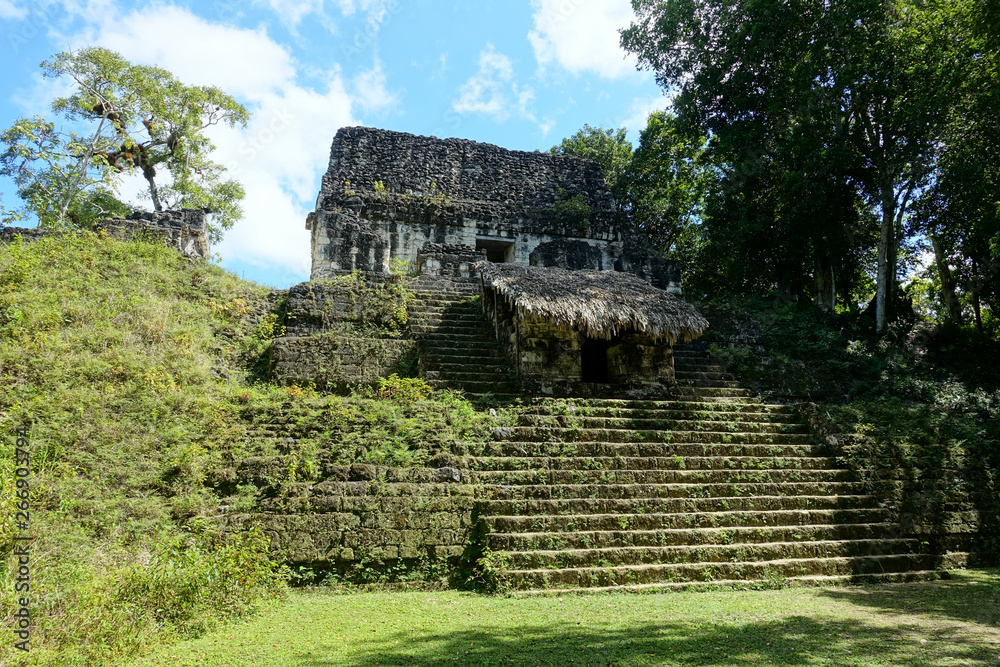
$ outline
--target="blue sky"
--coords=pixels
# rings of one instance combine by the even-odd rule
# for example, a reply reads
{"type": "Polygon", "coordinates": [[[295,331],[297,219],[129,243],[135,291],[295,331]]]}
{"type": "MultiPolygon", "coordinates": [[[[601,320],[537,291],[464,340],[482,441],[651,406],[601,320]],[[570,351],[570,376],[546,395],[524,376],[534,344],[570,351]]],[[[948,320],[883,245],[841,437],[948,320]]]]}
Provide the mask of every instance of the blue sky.
{"type": "MultiPolygon", "coordinates": [[[[258,282],[283,288],[309,278],[309,241],[303,222],[313,208],[333,135],[340,126],[365,125],[424,135],[466,138],[521,150],[546,150],[586,124],[628,128],[634,141],[649,112],[669,104],[649,72],[640,72],[618,45],[618,30],[632,19],[629,0],[478,0],[474,2],[431,0],[229,0],[158,2],[117,2],[113,0],[0,0],[0,49],[5,67],[0,105],[0,127],[9,127],[20,115],[49,114],[48,102],[63,91],[60,82],[40,78],[38,63],[59,51],[97,44],[117,51],[132,61],[165,67],[187,84],[218,85],[251,109],[254,118],[245,130],[212,129],[218,158],[246,186],[245,217],[216,248],[225,267],[258,282]]],[[[5,206],[12,209],[17,203],[10,181],[0,181],[5,206]]],[[[127,183],[122,195],[137,204],[141,183],[127,183]]]]}

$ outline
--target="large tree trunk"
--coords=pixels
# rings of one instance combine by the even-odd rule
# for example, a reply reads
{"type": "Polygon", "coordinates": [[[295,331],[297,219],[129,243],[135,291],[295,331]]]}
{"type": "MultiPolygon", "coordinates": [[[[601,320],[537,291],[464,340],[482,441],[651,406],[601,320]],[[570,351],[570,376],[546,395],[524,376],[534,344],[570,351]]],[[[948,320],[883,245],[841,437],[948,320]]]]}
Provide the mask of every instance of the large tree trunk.
{"type": "Polygon", "coordinates": [[[834,312],[836,303],[836,285],[833,264],[829,257],[829,253],[824,250],[816,250],[816,257],[815,279],[816,285],[816,305],[825,312],[834,312]]]}
{"type": "Polygon", "coordinates": [[[147,180],[153,205],[155,211],[159,212],[163,210],[158,193],[158,189],[155,183],[155,170],[151,167],[144,167],[144,176],[147,180]]]}
{"type": "Polygon", "coordinates": [[[934,251],[936,264],[940,278],[942,295],[948,314],[949,319],[958,324],[962,324],[962,312],[956,293],[956,286],[940,240],[937,236],[932,234],[931,238],[934,251]]]}
{"type": "Polygon", "coordinates": [[[882,185],[881,199],[882,217],[881,230],[878,251],[878,261],[876,277],[876,333],[883,333],[888,323],[894,319],[894,308],[896,265],[896,253],[895,216],[896,200],[891,181],[882,185]]]}

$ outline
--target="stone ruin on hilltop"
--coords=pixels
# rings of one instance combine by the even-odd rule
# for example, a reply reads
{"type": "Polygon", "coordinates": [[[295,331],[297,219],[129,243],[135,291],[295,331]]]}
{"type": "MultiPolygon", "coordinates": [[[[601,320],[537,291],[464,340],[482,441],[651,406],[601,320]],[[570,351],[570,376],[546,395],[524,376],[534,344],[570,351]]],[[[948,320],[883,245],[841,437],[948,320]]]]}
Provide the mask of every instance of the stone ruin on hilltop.
{"type": "Polygon", "coordinates": [[[291,288],[286,337],[274,344],[273,367],[276,380],[331,388],[372,382],[393,372],[417,374],[434,383],[471,394],[508,394],[520,391],[570,394],[617,393],[639,387],[642,394],[659,393],[674,382],[673,343],[697,337],[708,323],[681,299],[680,265],[659,257],[646,237],[618,209],[598,164],[578,157],[514,151],[466,140],[427,137],[354,126],[337,132],[315,210],[306,222],[312,234],[312,282],[291,288]],[[399,328],[373,305],[373,286],[392,298],[391,284],[405,274],[416,277],[408,288],[417,299],[396,304],[409,325],[399,328]],[[462,302],[481,294],[477,313],[458,313],[462,302]],[[593,319],[607,316],[608,326],[594,326],[593,319]],[[503,280],[489,267],[503,267],[503,280]],[[368,287],[358,289],[359,277],[368,287]]]}
{"type": "Polygon", "coordinates": [[[633,273],[658,288],[680,293],[680,266],[657,256],[644,234],[619,215],[599,164],[578,157],[506,150],[492,145],[459,139],[440,139],[362,127],[341,128],[333,141],[329,168],[324,176],[315,211],[308,218],[307,227],[312,233],[312,280],[323,279],[358,270],[368,274],[388,274],[395,263],[420,273],[468,278],[467,258],[479,258],[498,263],[633,273]]]}

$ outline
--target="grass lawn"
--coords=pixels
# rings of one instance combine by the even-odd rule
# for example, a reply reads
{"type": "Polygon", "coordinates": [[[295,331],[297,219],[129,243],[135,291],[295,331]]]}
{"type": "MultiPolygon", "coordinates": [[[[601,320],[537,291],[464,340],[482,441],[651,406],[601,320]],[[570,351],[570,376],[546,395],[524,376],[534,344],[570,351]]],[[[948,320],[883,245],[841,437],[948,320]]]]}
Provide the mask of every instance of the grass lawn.
{"type": "Polygon", "coordinates": [[[176,666],[233,666],[316,667],[328,665],[811,665],[1000,665],[1000,570],[961,571],[946,581],[861,588],[797,589],[757,592],[676,593],[649,595],[607,595],[517,599],[452,592],[423,592],[338,594],[320,590],[297,592],[288,600],[243,624],[227,626],[198,640],[155,649],[129,667],[176,666]]]}

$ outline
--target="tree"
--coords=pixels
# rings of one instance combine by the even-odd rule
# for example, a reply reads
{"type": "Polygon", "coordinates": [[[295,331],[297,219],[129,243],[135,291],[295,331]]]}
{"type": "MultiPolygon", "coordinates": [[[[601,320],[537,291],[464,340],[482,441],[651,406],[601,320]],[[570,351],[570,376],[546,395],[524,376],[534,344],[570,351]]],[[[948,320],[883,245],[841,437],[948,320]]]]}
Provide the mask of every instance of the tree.
{"type": "Polygon", "coordinates": [[[707,192],[717,172],[708,161],[705,138],[681,125],[676,115],[660,110],[649,115],[646,128],[640,134],[639,142],[625,171],[623,189],[629,210],[636,224],[645,231],[654,246],[664,253],[690,260],[698,242],[700,222],[707,192]]]}
{"type": "Polygon", "coordinates": [[[602,166],[609,188],[621,207],[624,201],[625,183],[623,179],[631,159],[633,147],[627,138],[625,129],[607,129],[586,124],[582,129],[549,150],[550,154],[573,155],[598,162],[602,166]]]}
{"type": "MultiPolygon", "coordinates": [[[[936,144],[944,120],[942,101],[951,96],[962,73],[940,68],[956,45],[944,18],[930,9],[902,0],[666,0],[632,0],[638,20],[622,33],[622,45],[655,71],[660,85],[680,91],[674,104],[683,120],[697,125],[712,136],[715,148],[735,173],[777,176],[783,184],[792,182],[780,174],[800,177],[809,198],[824,190],[824,165],[835,165],[835,191],[849,185],[880,218],[876,274],[876,319],[879,332],[893,319],[902,226],[912,202],[932,174],[936,144]]],[[[849,237],[850,222],[829,228],[827,236],[840,242],[849,237]]],[[[850,210],[849,197],[840,196],[840,210],[850,210]]],[[[784,196],[771,205],[794,203],[795,199],[784,196]]],[[[797,217],[797,226],[809,224],[803,213],[797,217]]],[[[827,218],[820,221],[824,227],[834,222],[827,218]]]]}
{"type": "Polygon", "coordinates": [[[595,128],[588,125],[550,150],[554,154],[569,154],[593,160],[602,165],[610,188],[622,214],[626,215],[645,233],[655,247],[665,254],[671,254],[689,260],[697,237],[697,225],[711,173],[704,160],[704,138],[690,135],[679,124],[675,115],[656,111],[648,117],[647,126],[640,135],[638,148],[634,149],[624,128],[615,129],[595,128]]]}
{"type": "Polygon", "coordinates": [[[40,117],[19,120],[0,136],[6,148],[0,158],[0,172],[14,179],[24,202],[44,226],[84,225],[96,218],[120,212],[124,206],[116,196],[124,176],[135,173],[143,176],[154,211],[184,207],[209,209],[211,231],[216,238],[222,230],[231,227],[242,214],[239,204],[245,192],[237,182],[224,179],[224,169],[209,158],[215,147],[204,131],[213,125],[245,126],[250,113],[217,87],[184,85],[164,69],[132,64],[118,54],[103,48],[87,48],[74,52],[61,52],[41,65],[45,77],[70,79],[75,89],[71,95],[54,100],[51,109],[63,119],[60,125],[40,117]]]}

